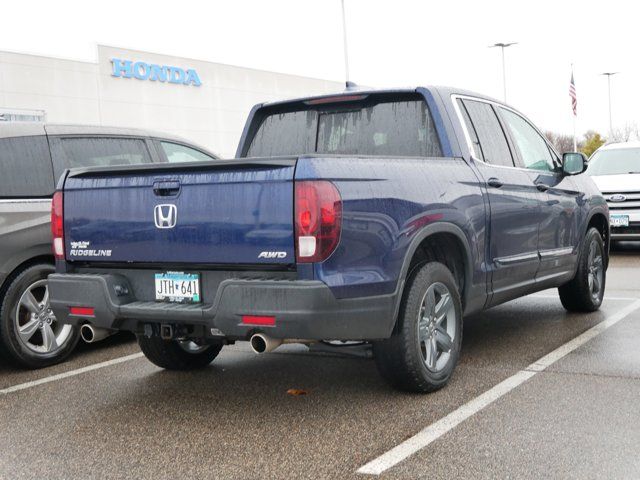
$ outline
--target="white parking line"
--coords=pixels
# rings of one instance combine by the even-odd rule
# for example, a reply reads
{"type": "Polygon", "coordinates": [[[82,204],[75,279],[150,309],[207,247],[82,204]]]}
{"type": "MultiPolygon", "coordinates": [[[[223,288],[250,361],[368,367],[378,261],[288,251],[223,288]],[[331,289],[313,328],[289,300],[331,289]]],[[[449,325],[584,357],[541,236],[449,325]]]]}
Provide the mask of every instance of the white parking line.
{"type": "Polygon", "coordinates": [[[534,362],[525,369],[518,372],[479,396],[473,399],[439,420],[425,428],[412,437],[375,459],[360,468],[357,473],[363,474],[378,475],[401,462],[418,451],[424,448],[461,423],[494,402],[526,381],[609,328],[640,308],[640,300],[637,300],[575,338],[534,362]]]}
{"type": "MultiPolygon", "coordinates": [[[[622,297],[610,296],[606,296],[605,295],[604,300],[621,301],[633,301],[638,299],[638,297],[622,297]]],[[[556,299],[560,300],[558,295],[547,295],[533,294],[528,296],[529,297],[536,298],[543,298],[556,299]]],[[[523,297],[523,298],[527,298],[528,297],[523,297]]]]}
{"type": "Polygon", "coordinates": [[[27,389],[40,385],[56,381],[88,372],[125,362],[139,358],[143,356],[142,352],[130,355],[121,357],[91,365],[77,369],[28,382],[16,385],[0,390],[0,395],[8,394],[27,389]]]}

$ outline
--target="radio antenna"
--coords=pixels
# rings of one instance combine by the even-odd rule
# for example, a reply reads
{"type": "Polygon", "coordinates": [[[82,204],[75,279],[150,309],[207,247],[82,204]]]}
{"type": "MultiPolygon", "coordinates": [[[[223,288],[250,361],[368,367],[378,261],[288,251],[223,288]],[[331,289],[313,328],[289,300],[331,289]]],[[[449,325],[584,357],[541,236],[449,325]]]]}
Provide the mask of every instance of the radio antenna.
{"type": "Polygon", "coordinates": [[[343,33],[344,58],[345,66],[345,84],[348,90],[351,86],[349,75],[348,48],[347,43],[346,17],[345,12],[345,0],[341,0],[342,13],[343,33]]]}

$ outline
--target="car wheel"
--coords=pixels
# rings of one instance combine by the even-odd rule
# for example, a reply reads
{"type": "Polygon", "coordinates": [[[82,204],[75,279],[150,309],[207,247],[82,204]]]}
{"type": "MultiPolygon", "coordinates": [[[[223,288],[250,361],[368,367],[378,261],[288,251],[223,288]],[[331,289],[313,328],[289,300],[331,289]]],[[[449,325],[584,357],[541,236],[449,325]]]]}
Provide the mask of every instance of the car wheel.
{"type": "Polygon", "coordinates": [[[603,302],[606,280],[605,255],[604,244],[601,234],[597,229],[592,228],[587,232],[578,262],[578,267],[575,277],[569,282],[558,289],[562,304],[567,311],[586,312],[592,312],[598,310],[603,302]]]}
{"type": "Polygon", "coordinates": [[[157,336],[148,337],[141,335],[137,337],[138,343],[143,353],[149,361],[162,368],[170,370],[191,370],[205,367],[211,363],[217,356],[223,347],[223,343],[200,345],[190,340],[178,341],[180,340],[165,340],[157,336]]]}
{"type": "Polygon", "coordinates": [[[390,339],[374,343],[374,356],[379,372],[393,386],[403,390],[422,393],[431,392],[443,387],[449,380],[454,370],[459,356],[462,336],[462,310],[460,296],[453,276],[446,266],[440,263],[432,262],[420,267],[411,277],[406,288],[396,327],[390,339]]]}
{"type": "Polygon", "coordinates": [[[61,362],[73,351],[79,339],[79,332],[77,328],[58,322],[50,308],[47,278],[55,269],[51,264],[37,264],[26,268],[16,274],[10,282],[0,299],[0,351],[9,361],[18,366],[29,368],[41,368],[61,362]]]}

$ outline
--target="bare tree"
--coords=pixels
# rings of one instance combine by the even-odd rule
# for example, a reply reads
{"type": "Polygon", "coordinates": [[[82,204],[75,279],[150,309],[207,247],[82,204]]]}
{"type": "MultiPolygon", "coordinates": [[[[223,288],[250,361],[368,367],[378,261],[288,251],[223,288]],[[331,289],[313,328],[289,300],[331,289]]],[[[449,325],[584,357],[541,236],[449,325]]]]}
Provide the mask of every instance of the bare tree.
{"type": "MultiPolygon", "coordinates": [[[[557,133],[550,131],[543,132],[549,141],[560,154],[573,151],[573,137],[569,135],[557,133]]],[[[579,151],[582,147],[583,142],[579,140],[578,145],[578,149],[579,151]]]]}
{"type": "Polygon", "coordinates": [[[634,140],[640,140],[638,123],[633,122],[628,122],[622,127],[613,130],[608,140],[613,143],[626,142],[634,140]]]}

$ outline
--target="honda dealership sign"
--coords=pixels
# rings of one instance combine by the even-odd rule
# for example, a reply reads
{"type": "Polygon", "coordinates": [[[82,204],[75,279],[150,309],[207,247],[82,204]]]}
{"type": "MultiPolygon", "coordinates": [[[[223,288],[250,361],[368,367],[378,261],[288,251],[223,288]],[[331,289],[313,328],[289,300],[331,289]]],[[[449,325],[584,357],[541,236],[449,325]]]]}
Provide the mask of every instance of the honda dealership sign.
{"type": "Polygon", "coordinates": [[[164,83],[190,85],[199,87],[202,83],[197,73],[194,69],[183,69],[178,67],[162,65],[152,64],[140,61],[120,60],[122,59],[112,58],[112,76],[124,78],[134,78],[140,80],[158,81],[164,83]]]}

